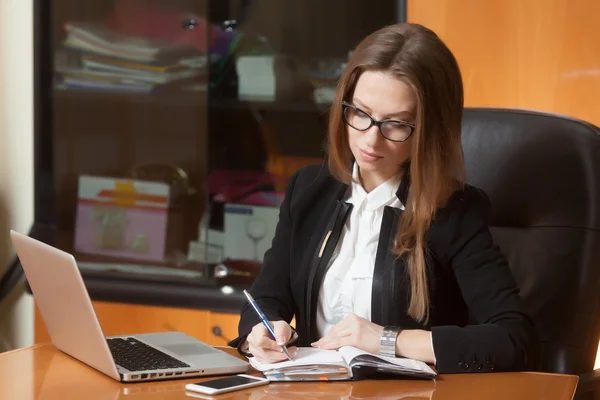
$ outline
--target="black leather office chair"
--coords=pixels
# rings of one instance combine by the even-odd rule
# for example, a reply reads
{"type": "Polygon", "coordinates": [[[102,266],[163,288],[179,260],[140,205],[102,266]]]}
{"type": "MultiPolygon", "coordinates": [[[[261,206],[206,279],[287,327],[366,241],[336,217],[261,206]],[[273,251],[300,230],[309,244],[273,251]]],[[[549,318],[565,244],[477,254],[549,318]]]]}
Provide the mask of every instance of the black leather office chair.
{"type": "Polygon", "coordinates": [[[542,349],[539,371],[578,374],[580,378],[576,399],[591,399],[600,387],[600,374],[593,371],[600,335],[600,128],[582,121],[559,115],[524,110],[467,108],[464,115],[463,132],[463,145],[466,163],[467,181],[485,190],[492,203],[491,230],[498,244],[508,258],[514,274],[521,288],[521,293],[534,320],[540,336],[542,349]]]}

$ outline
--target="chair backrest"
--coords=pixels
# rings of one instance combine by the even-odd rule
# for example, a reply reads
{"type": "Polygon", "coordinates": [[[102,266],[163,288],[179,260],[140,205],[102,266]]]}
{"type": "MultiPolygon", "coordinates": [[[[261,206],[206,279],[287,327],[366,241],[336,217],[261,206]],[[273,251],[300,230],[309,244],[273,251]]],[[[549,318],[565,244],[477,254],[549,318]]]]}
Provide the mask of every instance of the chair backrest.
{"type": "Polygon", "coordinates": [[[586,122],[559,115],[526,110],[477,108],[466,108],[464,116],[462,140],[466,164],[467,182],[485,190],[492,203],[491,228],[494,238],[508,259],[526,304],[539,332],[542,348],[539,370],[563,373],[580,373],[593,370],[600,334],[600,129],[586,122]]]}

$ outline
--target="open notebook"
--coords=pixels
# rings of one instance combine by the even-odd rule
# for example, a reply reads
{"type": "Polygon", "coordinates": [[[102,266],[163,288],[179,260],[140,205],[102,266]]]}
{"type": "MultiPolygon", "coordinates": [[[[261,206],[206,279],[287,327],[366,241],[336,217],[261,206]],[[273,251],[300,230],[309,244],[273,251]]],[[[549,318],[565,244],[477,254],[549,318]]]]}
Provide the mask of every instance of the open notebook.
{"type": "Polygon", "coordinates": [[[299,347],[293,361],[286,361],[268,364],[260,362],[253,358],[249,358],[249,361],[254,368],[260,371],[271,381],[311,381],[334,380],[358,380],[366,378],[374,378],[385,375],[389,376],[432,379],[438,374],[424,362],[411,359],[386,357],[366,352],[350,346],[346,346],[336,350],[325,350],[307,347],[299,347]]]}

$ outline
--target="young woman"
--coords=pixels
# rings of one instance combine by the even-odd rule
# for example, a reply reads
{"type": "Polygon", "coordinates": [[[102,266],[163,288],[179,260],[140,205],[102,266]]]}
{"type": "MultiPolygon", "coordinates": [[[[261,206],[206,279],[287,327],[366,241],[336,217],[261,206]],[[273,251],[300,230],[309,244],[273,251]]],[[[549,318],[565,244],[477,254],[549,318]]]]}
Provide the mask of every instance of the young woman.
{"type": "Polygon", "coordinates": [[[386,27],[368,36],[356,48],[339,83],[330,114],[328,165],[301,168],[291,179],[281,208],[273,245],[265,255],[261,271],[249,291],[274,326],[277,338],[274,342],[249,305],[242,310],[238,337],[229,344],[264,361],[285,360],[280,346],[285,343],[293,354],[297,346],[313,346],[331,350],[348,344],[373,353],[412,358],[435,364],[440,373],[530,370],[536,367],[538,347],[536,333],[505,258],[494,242],[486,221],[490,206],[486,193],[464,183],[461,126],[463,107],[463,91],[460,71],[454,56],[434,32],[417,24],[401,24],[386,27]],[[287,324],[295,317],[295,331],[287,324]]]}

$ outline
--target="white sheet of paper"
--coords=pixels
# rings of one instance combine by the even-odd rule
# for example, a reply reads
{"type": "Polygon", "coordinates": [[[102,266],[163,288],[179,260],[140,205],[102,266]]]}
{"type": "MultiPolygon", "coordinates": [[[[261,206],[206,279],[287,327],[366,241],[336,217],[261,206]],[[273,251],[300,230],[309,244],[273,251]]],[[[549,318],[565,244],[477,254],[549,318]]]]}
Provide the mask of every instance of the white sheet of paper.
{"type": "Polygon", "coordinates": [[[293,361],[285,361],[274,363],[261,363],[254,358],[250,358],[249,361],[254,368],[260,371],[264,371],[277,368],[277,369],[292,366],[307,365],[323,363],[328,364],[338,363],[345,364],[343,357],[336,350],[324,350],[316,348],[306,347],[298,347],[296,356],[293,357],[293,361]]]}

